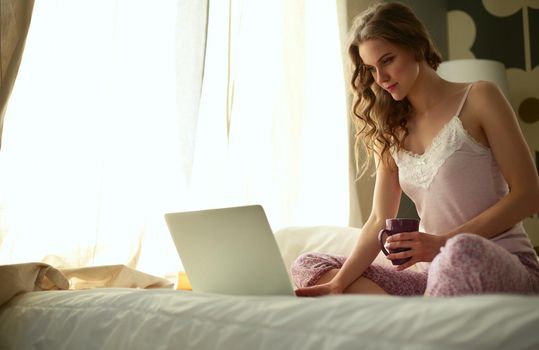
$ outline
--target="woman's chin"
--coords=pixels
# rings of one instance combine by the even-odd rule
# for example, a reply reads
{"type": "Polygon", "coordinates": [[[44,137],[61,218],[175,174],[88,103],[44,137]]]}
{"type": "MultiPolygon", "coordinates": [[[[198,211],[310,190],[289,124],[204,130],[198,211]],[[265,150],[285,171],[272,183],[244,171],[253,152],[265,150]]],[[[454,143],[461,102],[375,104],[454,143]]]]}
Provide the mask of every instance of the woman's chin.
{"type": "Polygon", "coordinates": [[[394,93],[392,93],[390,94],[393,99],[393,100],[398,101],[400,101],[404,99],[406,97],[400,94],[394,93]]]}

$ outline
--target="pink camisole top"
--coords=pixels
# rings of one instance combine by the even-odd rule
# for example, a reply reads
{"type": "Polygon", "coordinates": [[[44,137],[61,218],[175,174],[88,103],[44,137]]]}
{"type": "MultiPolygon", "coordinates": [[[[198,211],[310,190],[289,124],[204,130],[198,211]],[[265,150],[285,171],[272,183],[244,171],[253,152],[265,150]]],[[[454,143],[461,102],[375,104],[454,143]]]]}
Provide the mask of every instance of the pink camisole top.
{"type": "MultiPolygon", "coordinates": [[[[456,114],[451,119],[440,131],[423,154],[417,154],[404,150],[391,152],[399,170],[399,179],[402,190],[408,195],[415,204],[421,220],[420,231],[432,234],[442,234],[459,226],[483,212],[509,193],[509,188],[490,149],[474,140],[463,127],[459,116],[472,84],[467,88],[456,114]]],[[[513,253],[527,252],[536,254],[521,221],[507,230],[491,238],[492,241],[513,253]]]]}

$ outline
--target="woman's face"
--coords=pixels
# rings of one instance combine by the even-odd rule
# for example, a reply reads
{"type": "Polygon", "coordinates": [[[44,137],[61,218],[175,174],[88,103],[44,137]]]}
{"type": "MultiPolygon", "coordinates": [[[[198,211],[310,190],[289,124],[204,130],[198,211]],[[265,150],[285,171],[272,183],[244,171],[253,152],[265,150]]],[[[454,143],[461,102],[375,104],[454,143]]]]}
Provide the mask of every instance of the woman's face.
{"type": "Polygon", "coordinates": [[[368,71],[370,71],[377,85],[386,90],[392,96],[394,100],[401,100],[405,98],[412,88],[419,74],[419,63],[411,51],[389,42],[383,39],[373,39],[362,42],[359,46],[359,53],[362,60],[368,71]]]}

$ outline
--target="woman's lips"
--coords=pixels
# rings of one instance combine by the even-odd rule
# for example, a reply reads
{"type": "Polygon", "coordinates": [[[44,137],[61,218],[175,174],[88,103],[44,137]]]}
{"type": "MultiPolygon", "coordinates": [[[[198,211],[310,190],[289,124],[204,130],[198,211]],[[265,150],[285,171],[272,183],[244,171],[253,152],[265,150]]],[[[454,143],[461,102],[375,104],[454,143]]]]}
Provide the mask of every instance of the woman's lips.
{"type": "Polygon", "coordinates": [[[398,83],[394,83],[396,84],[393,84],[387,87],[386,90],[390,92],[392,92],[395,88],[398,83]]]}

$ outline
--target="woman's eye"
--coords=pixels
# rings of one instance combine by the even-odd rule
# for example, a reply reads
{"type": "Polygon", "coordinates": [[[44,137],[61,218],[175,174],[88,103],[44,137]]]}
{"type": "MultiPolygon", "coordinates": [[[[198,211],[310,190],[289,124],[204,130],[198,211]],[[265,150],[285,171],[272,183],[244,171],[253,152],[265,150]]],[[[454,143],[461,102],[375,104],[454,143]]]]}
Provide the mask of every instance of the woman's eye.
{"type": "Polygon", "coordinates": [[[367,67],[367,71],[371,73],[374,73],[376,71],[375,67],[369,66],[371,67],[367,67]]]}
{"type": "Polygon", "coordinates": [[[384,65],[389,63],[393,61],[393,57],[387,57],[389,58],[384,58],[386,59],[382,60],[382,64],[384,64],[384,65]]]}

